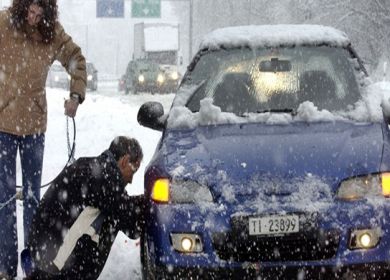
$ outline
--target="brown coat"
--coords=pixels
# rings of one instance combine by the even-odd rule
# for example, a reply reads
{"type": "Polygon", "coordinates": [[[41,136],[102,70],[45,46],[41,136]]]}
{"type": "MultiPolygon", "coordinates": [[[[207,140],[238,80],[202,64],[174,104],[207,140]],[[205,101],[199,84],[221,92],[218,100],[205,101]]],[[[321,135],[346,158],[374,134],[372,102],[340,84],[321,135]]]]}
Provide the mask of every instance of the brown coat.
{"type": "Polygon", "coordinates": [[[78,93],[84,100],[86,85],[86,72],[85,59],[80,49],[65,32],[62,26],[58,22],[55,31],[55,39],[50,44],[45,44],[40,41],[40,35],[38,31],[26,24],[23,31],[15,30],[10,23],[10,13],[7,9],[6,11],[0,11],[0,131],[16,135],[29,135],[46,132],[47,122],[47,108],[45,84],[49,68],[56,59],[66,68],[71,77],[70,92],[78,93]]]}

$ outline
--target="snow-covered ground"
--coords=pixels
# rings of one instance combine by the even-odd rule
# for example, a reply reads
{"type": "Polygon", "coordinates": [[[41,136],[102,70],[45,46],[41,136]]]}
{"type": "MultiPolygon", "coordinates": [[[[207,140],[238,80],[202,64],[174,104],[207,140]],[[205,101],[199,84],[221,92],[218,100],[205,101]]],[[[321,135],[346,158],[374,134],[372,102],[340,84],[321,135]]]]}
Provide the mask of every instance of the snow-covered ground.
{"type": "MultiPolygon", "coordinates": [[[[114,137],[120,135],[127,135],[138,139],[144,151],[144,159],[139,170],[135,176],[132,185],[128,185],[127,190],[129,194],[138,194],[143,193],[143,177],[144,169],[152,156],[161,133],[141,126],[137,122],[137,113],[140,106],[145,102],[153,100],[161,102],[167,112],[170,107],[174,94],[162,95],[141,94],[137,95],[126,95],[117,91],[117,81],[100,83],[98,92],[87,92],[87,97],[84,103],[80,105],[75,119],[76,123],[76,158],[84,156],[94,156],[99,154],[107,148],[114,137]]],[[[43,184],[49,182],[62,170],[68,158],[66,123],[63,106],[64,100],[69,93],[63,90],[47,88],[48,111],[49,110],[43,171],[43,184]]],[[[116,239],[106,264],[99,279],[141,279],[139,255],[139,246],[136,240],[130,240],[121,232],[116,239]]],[[[18,217],[19,251],[22,249],[23,241],[22,218],[22,202],[17,200],[18,217]]],[[[72,121],[69,119],[70,141],[73,137],[72,121]]],[[[18,279],[22,279],[22,272],[19,266],[18,273],[18,279]]],[[[18,177],[18,184],[21,184],[20,168],[19,166],[18,177]]],[[[42,194],[47,189],[43,188],[42,194]]]]}

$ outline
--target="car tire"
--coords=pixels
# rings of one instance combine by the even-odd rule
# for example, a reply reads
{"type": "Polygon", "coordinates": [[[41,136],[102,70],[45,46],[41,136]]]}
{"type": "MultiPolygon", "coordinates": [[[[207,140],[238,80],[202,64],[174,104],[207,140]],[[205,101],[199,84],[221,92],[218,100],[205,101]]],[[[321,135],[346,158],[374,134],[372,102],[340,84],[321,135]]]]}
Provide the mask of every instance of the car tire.
{"type": "Polygon", "coordinates": [[[157,279],[154,272],[152,268],[152,263],[148,251],[147,236],[145,232],[143,232],[141,236],[140,245],[141,243],[140,254],[141,261],[142,279],[145,280],[157,280],[157,279]]]}
{"type": "Polygon", "coordinates": [[[93,84],[92,89],[94,91],[96,91],[98,87],[98,83],[96,79],[94,82],[93,80],[93,84]]]}

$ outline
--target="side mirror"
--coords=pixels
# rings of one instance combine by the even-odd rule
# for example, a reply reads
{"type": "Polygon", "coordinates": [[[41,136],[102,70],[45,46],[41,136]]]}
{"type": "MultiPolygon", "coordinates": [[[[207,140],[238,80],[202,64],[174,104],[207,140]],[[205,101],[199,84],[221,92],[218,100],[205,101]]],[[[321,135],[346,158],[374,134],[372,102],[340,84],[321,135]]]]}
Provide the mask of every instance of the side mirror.
{"type": "Polygon", "coordinates": [[[152,101],[151,102],[147,102],[142,105],[138,111],[137,120],[140,125],[156,130],[162,131],[165,127],[164,121],[162,117],[164,116],[164,109],[161,103],[152,101]]]}

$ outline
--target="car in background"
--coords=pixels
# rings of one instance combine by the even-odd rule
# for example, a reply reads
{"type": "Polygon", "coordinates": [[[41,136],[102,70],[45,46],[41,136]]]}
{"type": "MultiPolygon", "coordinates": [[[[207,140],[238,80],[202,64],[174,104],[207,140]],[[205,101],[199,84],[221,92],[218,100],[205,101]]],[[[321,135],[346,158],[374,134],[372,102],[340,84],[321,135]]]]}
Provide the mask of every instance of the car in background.
{"type": "Polygon", "coordinates": [[[98,70],[97,70],[92,62],[87,61],[86,63],[87,77],[87,88],[91,90],[92,91],[96,91],[98,88],[98,70]]]}
{"type": "Polygon", "coordinates": [[[177,71],[166,69],[162,67],[158,64],[150,60],[144,59],[130,61],[128,65],[125,73],[120,81],[123,81],[124,85],[125,94],[129,94],[131,91],[134,95],[139,92],[162,93],[167,93],[176,92],[179,82],[181,77],[177,71]]]}
{"type": "Polygon", "coordinates": [[[231,27],[217,30],[205,37],[198,52],[187,69],[169,112],[165,114],[162,104],[149,101],[140,107],[137,117],[139,124],[162,132],[159,144],[145,171],[144,189],[147,205],[145,230],[141,238],[142,273],[145,279],[390,279],[390,226],[388,219],[390,212],[390,110],[382,110],[380,101],[371,103],[365,94],[369,80],[365,69],[345,33],[330,27],[315,25],[270,25],[231,27]]]}
{"type": "Polygon", "coordinates": [[[68,90],[69,88],[71,78],[64,67],[57,61],[55,61],[51,66],[49,70],[48,75],[46,82],[46,86],[53,88],[60,88],[68,90]]]}
{"type": "MultiPolygon", "coordinates": [[[[71,76],[67,72],[65,68],[57,61],[55,61],[50,68],[47,79],[46,85],[50,87],[62,88],[68,90],[70,85],[71,76]]],[[[94,91],[96,91],[98,87],[98,72],[95,67],[93,63],[86,61],[87,81],[87,89],[94,91]]]]}

